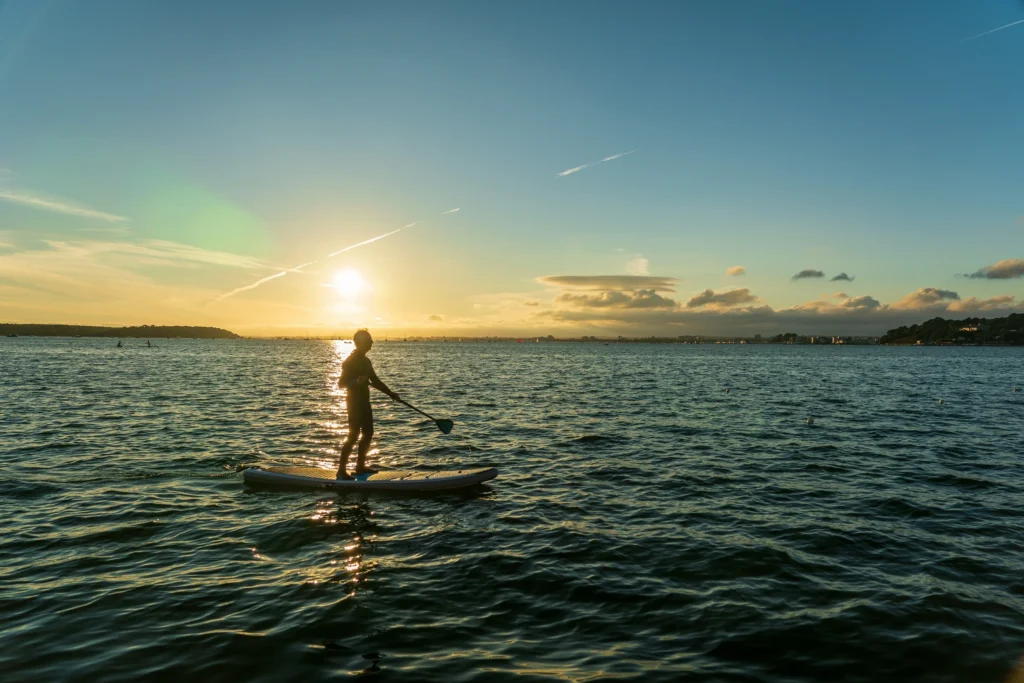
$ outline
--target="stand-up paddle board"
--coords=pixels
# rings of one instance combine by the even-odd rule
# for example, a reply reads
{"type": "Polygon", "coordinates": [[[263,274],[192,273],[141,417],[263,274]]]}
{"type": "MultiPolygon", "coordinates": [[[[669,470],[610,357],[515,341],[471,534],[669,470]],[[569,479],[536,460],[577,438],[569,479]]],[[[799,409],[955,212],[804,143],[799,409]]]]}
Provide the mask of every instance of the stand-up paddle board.
{"type": "Polygon", "coordinates": [[[498,471],[494,468],[469,469],[453,471],[384,471],[368,475],[359,475],[353,480],[336,480],[336,471],[312,467],[255,467],[243,470],[243,479],[248,484],[310,489],[412,491],[450,490],[476,485],[497,477],[498,471]]]}

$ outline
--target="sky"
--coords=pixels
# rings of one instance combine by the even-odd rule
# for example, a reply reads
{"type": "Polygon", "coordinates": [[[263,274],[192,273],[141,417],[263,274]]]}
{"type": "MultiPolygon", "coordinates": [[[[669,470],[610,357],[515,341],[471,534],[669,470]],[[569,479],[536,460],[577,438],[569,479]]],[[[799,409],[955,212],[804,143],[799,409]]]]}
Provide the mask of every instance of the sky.
{"type": "Polygon", "coordinates": [[[932,0],[587,2],[248,2],[93,0],[0,0],[0,322],[213,325],[251,336],[346,334],[361,326],[384,335],[625,335],[882,334],[889,328],[935,317],[999,316],[1024,309],[1024,40],[1024,0],[932,0]]]}

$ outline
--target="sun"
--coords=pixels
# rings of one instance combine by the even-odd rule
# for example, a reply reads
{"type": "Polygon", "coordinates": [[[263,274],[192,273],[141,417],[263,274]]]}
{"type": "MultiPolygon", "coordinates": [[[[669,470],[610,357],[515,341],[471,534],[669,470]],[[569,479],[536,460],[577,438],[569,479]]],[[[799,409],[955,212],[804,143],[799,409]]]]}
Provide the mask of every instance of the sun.
{"type": "Polygon", "coordinates": [[[336,274],[331,284],[339,294],[346,298],[353,298],[360,294],[365,288],[365,283],[361,275],[356,271],[351,269],[347,269],[336,274]]]}

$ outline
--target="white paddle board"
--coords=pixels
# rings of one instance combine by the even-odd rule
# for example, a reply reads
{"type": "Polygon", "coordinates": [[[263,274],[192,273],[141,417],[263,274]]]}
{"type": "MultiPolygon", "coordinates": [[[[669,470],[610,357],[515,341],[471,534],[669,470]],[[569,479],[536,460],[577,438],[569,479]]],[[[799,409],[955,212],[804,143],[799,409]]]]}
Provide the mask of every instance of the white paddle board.
{"type": "Polygon", "coordinates": [[[336,470],[311,467],[251,467],[243,471],[243,478],[246,483],[310,489],[409,491],[425,491],[454,489],[472,486],[495,478],[499,472],[494,468],[469,469],[446,471],[383,471],[369,475],[359,475],[353,480],[336,480],[336,470]]]}

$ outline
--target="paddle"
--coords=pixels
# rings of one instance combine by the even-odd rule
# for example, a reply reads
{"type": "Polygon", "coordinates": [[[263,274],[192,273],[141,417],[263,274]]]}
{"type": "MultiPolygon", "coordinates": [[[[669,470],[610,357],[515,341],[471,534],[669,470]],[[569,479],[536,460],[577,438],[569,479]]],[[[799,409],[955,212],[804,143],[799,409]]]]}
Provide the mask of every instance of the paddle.
{"type": "Polygon", "coordinates": [[[396,399],[398,402],[403,404],[430,419],[434,421],[441,432],[448,435],[452,430],[454,426],[454,422],[451,420],[435,418],[405,401],[401,399],[396,399]]]}

